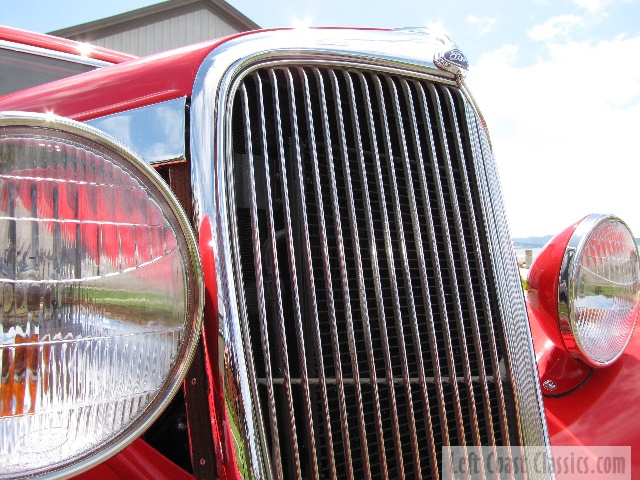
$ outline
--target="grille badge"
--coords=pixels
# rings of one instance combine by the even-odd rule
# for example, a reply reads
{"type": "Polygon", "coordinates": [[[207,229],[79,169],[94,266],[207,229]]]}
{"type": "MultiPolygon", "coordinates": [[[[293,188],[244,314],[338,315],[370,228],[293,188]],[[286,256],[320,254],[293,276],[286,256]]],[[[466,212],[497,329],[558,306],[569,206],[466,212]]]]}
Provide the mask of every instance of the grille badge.
{"type": "Polygon", "coordinates": [[[450,44],[446,45],[444,49],[434,55],[434,64],[441,69],[455,74],[459,76],[464,76],[468,70],[469,66],[467,58],[461,50],[452,41],[450,44]]]}

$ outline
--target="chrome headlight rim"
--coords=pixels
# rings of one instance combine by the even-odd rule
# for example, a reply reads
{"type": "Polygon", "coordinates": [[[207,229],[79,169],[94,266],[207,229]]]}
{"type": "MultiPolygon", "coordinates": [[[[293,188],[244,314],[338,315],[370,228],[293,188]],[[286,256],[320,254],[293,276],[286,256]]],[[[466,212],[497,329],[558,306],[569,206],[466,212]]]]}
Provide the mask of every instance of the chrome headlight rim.
{"type": "Polygon", "coordinates": [[[579,261],[592,236],[602,225],[612,222],[619,223],[629,234],[635,246],[636,259],[638,259],[638,247],[629,226],[618,216],[611,214],[591,214],[584,218],[576,227],[565,249],[559,275],[558,292],[558,316],[560,329],[565,346],[570,355],[594,368],[606,367],[616,362],[624,352],[630,341],[637,323],[638,317],[637,312],[624,344],[614,356],[605,361],[598,360],[589,355],[579,335],[576,316],[575,303],[578,285],[579,261]]]}
{"type": "MultiPolygon", "coordinates": [[[[33,129],[29,133],[46,135],[47,131],[60,133],[64,136],[75,137],[79,144],[104,152],[117,158],[129,170],[148,183],[170,208],[170,213],[180,230],[177,234],[183,238],[188,260],[186,271],[187,281],[187,312],[185,324],[185,336],[174,363],[157,395],[134,421],[105,442],[77,457],[68,458],[48,468],[38,468],[26,471],[18,477],[25,474],[31,477],[52,479],[70,477],[83,472],[106,460],[125,448],[141,435],[161,414],[173,398],[183,382],[195,354],[202,327],[204,303],[204,281],[198,246],[192,226],[181,205],[167,184],[154,169],[137,154],[121,142],[95,128],[73,120],[55,115],[26,112],[5,111],[0,113],[0,131],[6,128],[33,129]]],[[[16,478],[14,473],[4,478],[16,478]]]]}

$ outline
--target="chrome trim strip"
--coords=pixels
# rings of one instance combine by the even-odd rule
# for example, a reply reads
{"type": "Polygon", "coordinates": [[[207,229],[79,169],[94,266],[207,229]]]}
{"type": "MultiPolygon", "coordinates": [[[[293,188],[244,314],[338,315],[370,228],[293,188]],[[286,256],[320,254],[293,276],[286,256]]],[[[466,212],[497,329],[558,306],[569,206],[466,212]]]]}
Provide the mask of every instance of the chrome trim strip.
{"type": "MultiPolygon", "coordinates": [[[[277,248],[271,194],[269,170],[265,154],[266,179],[269,215],[269,231],[271,244],[272,262],[274,270],[274,285],[278,303],[278,316],[280,331],[280,344],[283,366],[283,372],[285,379],[285,390],[288,406],[295,467],[298,478],[301,478],[300,461],[293,403],[290,378],[289,359],[285,329],[285,324],[280,283],[280,270],[278,264],[277,248]]],[[[287,239],[292,247],[291,219],[290,218],[287,185],[285,156],[278,87],[274,71],[270,69],[269,73],[272,80],[273,96],[275,101],[276,119],[276,126],[278,141],[278,156],[280,164],[280,174],[283,191],[284,207],[287,219],[287,239]]],[[[297,282],[294,276],[291,283],[297,291],[297,282]]],[[[294,299],[298,304],[297,312],[299,316],[299,301],[296,294],[294,299]]],[[[290,261],[295,262],[290,251],[290,261]]]]}
{"type": "MultiPolygon", "coordinates": [[[[298,338],[298,351],[306,408],[307,422],[311,454],[313,465],[314,478],[318,480],[319,476],[313,423],[311,402],[309,388],[308,375],[302,318],[295,260],[296,256],[294,250],[291,215],[289,205],[289,198],[286,174],[282,173],[282,177],[285,206],[289,259],[292,285],[295,307],[296,327],[298,338]]],[[[293,130],[296,162],[299,178],[303,178],[301,165],[302,159],[297,119],[297,109],[291,72],[287,68],[286,76],[289,93],[291,116],[294,120],[292,124],[293,130]]],[[[281,163],[284,173],[284,151],[281,158],[281,163]]],[[[298,185],[303,185],[301,180],[298,185]]],[[[304,215],[306,219],[306,211],[304,211],[304,215]]]]}
{"type": "Polygon", "coordinates": [[[336,241],[338,248],[338,256],[340,268],[341,283],[345,308],[345,320],[347,331],[352,371],[356,393],[360,436],[366,479],[371,480],[371,474],[369,461],[366,431],[364,417],[360,378],[357,356],[357,348],[355,339],[347,272],[342,229],[341,222],[333,153],[331,149],[331,137],[324,82],[319,70],[314,67],[314,73],[319,85],[324,134],[326,141],[329,172],[330,190],[336,235],[336,241]]]}
{"type": "MultiPolygon", "coordinates": [[[[330,469],[332,480],[337,480],[336,468],[330,419],[323,355],[316,296],[316,290],[313,269],[307,217],[306,204],[303,200],[301,207],[303,218],[305,257],[307,264],[307,275],[305,275],[309,282],[309,288],[313,313],[314,329],[314,338],[318,360],[318,370],[323,402],[323,411],[325,427],[327,431],[330,469]]],[[[318,163],[313,119],[308,79],[305,72],[301,69],[297,69],[304,83],[304,99],[311,152],[312,157],[316,165],[318,163]]],[[[306,199],[302,171],[301,158],[298,154],[297,163],[300,195],[302,199],[306,199]]],[[[322,218],[322,229],[324,232],[324,219],[322,218]]],[[[317,457],[314,465],[317,470],[317,457]]],[[[321,204],[319,205],[320,214],[322,212],[321,204]]]]}
{"type": "MultiPolygon", "coordinates": [[[[383,466],[381,474],[387,476],[387,465],[379,397],[377,385],[377,380],[370,327],[364,275],[361,256],[359,235],[356,227],[357,221],[351,177],[349,167],[349,154],[345,132],[345,123],[342,109],[340,89],[335,71],[330,71],[332,85],[336,101],[339,130],[339,142],[341,150],[342,164],[345,181],[345,191],[347,195],[347,207],[351,228],[353,248],[357,273],[359,300],[361,311],[363,328],[369,366],[369,371],[375,404],[374,411],[376,422],[379,450],[383,466]]],[[[401,468],[401,476],[404,477],[404,473],[401,468]]]]}
{"type": "MultiPolygon", "coordinates": [[[[227,330],[234,335],[234,341],[240,341],[243,349],[228,353],[234,357],[230,361],[229,371],[233,361],[237,362],[237,369],[243,368],[247,369],[239,378],[241,387],[248,388],[246,384],[251,383],[252,390],[241,392],[246,395],[252,394],[253,407],[257,416],[261,411],[254,369],[254,363],[247,318],[248,317],[242,277],[242,269],[239,255],[231,255],[232,251],[239,252],[239,246],[234,185],[233,171],[229,169],[226,173],[226,188],[228,196],[230,214],[230,244],[225,247],[229,249],[228,256],[229,266],[224,270],[216,263],[217,274],[227,274],[225,279],[228,284],[227,296],[228,300],[227,305],[236,315],[230,317],[237,325],[227,325],[227,330]],[[236,288],[234,277],[238,278],[239,284],[236,288]],[[246,361],[251,367],[250,369],[244,361],[246,355],[246,361]]],[[[256,465],[250,465],[259,476],[256,478],[271,478],[271,470],[264,470],[269,461],[268,455],[262,459],[257,458],[254,445],[252,445],[252,441],[255,437],[253,422],[248,422],[245,416],[246,425],[242,425],[241,435],[245,436],[244,440],[249,447],[253,447],[249,453],[256,465]]],[[[266,442],[260,414],[257,418],[257,425],[258,431],[262,438],[261,446],[266,454],[266,442]]],[[[225,397],[228,389],[232,388],[237,389],[238,385],[225,385],[225,397]]],[[[221,316],[224,315],[225,310],[219,307],[221,316]]],[[[279,453],[279,449],[274,449],[274,457],[279,453]]],[[[254,416],[253,409],[246,414],[254,416]]],[[[272,468],[278,468],[278,461],[272,468]]],[[[248,467],[242,464],[243,469],[248,467]]],[[[243,402],[248,401],[244,397],[243,402]]]]}
{"type": "Polygon", "coordinates": [[[186,162],[186,133],[187,97],[182,97],[96,118],[83,122],[107,133],[120,141],[136,152],[148,163],[155,166],[166,163],[186,162]]]}
{"type": "MultiPolygon", "coordinates": [[[[261,337],[261,343],[265,359],[265,374],[267,382],[267,389],[273,456],[274,477],[282,480],[283,476],[274,390],[273,386],[269,334],[269,327],[267,319],[266,306],[264,295],[264,283],[262,269],[262,259],[258,220],[254,166],[252,146],[251,127],[249,119],[248,95],[243,85],[241,92],[245,123],[245,139],[247,150],[247,158],[249,167],[250,189],[251,200],[250,205],[254,263],[259,308],[258,312],[261,337]]],[[[273,227],[273,215],[271,207],[271,193],[267,182],[267,201],[269,208],[269,223],[268,227],[271,253],[274,264],[274,274],[279,305],[280,317],[282,317],[282,304],[279,286],[279,273],[277,262],[275,235],[273,227]]],[[[289,380],[288,369],[284,373],[285,383],[291,388],[289,380]]],[[[265,154],[266,169],[268,173],[268,159],[265,154]]],[[[242,310],[247,310],[242,298],[242,310]]],[[[284,334],[284,328],[280,332],[284,334]]],[[[284,343],[286,349],[286,340],[284,343]]],[[[234,187],[230,185],[230,189],[234,187]]]]}
{"type": "MultiPolygon", "coordinates": [[[[22,44],[5,40],[0,40],[0,49],[4,49],[55,59],[83,65],[93,66],[97,68],[113,65],[112,63],[87,57],[80,54],[80,53],[76,55],[40,47],[22,44]]],[[[94,47],[87,44],[88,49],[94,47]]]]}
{"type": "Polygon", "coordinates": [[[458,76],[438,68],[434,62],[434,56],[442,51],[443,46],[452,43],[446,36],[440,36],[425,30],[390,30],[316,29],[292,29],[259,33],[234,39],[218,47],[204,63],[223,61],[229,66],[237,63],[236,68],[243,69],[252,64],[267,62],[272,59],[286,57],[306,61],[334,62],[339,61],[356,62],[377,67],[386,66],[396,69],[407,68],[415,71],[417,66],[426,73],[430,73],[441,80],[446,79],[455,84],[458,76]]]}

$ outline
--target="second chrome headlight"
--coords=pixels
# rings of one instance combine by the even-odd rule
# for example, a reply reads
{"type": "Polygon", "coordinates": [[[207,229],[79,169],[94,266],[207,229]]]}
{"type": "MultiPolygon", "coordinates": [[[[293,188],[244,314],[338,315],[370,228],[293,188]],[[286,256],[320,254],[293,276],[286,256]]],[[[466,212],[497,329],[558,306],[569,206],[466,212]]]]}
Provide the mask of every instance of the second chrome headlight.
{"type": "Polygon", "coordinates": [[[640,295],[640,267],[636,242],[627,225],[616,217],[608,215],[590,215],[578,225],[568,244],[560,272],[558,311],[563,338],[567,349],[574,355],[592,366],[606,366],[615,361],[623,352],[630,339],[638,317],[638,303],[640,295]]]}

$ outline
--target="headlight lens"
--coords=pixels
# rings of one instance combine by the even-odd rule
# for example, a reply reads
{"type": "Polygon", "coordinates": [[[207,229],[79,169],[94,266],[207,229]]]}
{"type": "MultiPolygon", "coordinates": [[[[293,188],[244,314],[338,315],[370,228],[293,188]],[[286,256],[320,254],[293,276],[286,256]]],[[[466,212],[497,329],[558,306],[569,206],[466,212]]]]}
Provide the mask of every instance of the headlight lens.
{"type": "Polygon", "coordinates": [[[615,216],[591,215],[579,224],[569,242],[561,269],[559,296],[559,314],[564,341],[570,352],[592,366],[608,366],[621,355],[629,341],[638,317],[638,303],[640,295],[640,269],[636,242],[628,227],[615,216]]]}
{"type": "Polygon", "coordinates": [[[0,403],[0,478],[31,476],[56,469],[66,476],[86,468],[132,441],[157,416],[179,386],[192,355],[201,320],[202,279],[193,233],[173,196],[156,173],[124,147],[79,123],[33,115],[0,114],[0,296],[1,352],[0,403]]]}

